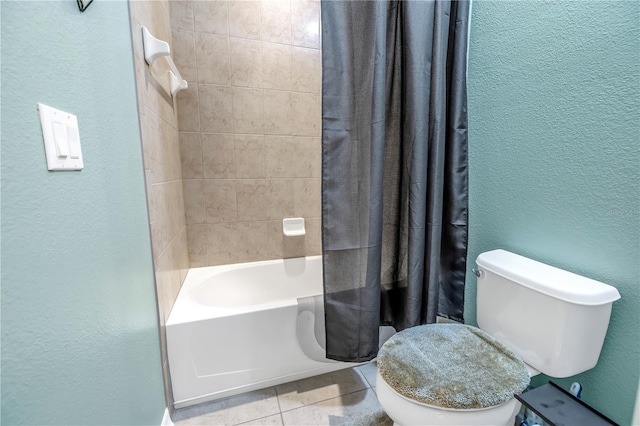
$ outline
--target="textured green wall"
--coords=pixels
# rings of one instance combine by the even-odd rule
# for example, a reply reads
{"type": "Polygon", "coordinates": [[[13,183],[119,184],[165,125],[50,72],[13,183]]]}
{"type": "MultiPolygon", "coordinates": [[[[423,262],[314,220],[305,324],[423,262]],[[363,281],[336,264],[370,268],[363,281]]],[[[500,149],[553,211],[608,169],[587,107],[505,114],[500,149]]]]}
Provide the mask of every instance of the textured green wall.
{"type": "MultiPolygon", "coordinates": [[[[574,379],[583,382],[583,399],[621,424],[630,424],[640,369],[640,1],[585,2],[557,1],[552,2],[532,1],[511,2],[482,0],[473,3],[468,80],[469,92],[470,208],[469,269],[480,252],[497,248],[503,248],[610,284],[618,288],[623,298],[615,303],[607,338],[598,364],[594,369],[573,378],[557,381],[566,388],[574,379]]],[[[475,322],[475,277],[469,273],[466,297],[466,320],[475,322]]]]}
{"type": "Polygon", "coordinates": [[[2,424],[161,424],[164,404],[152,265],[146,209],[127,2],[95,1],[84,14],[79,12],[75,0],[39,2],[1,1],[1,73],[2,253],[2,424]],[[78,115],[85,169],[80,172],[48,172],[36,103],[40,102],[78,115]]]}

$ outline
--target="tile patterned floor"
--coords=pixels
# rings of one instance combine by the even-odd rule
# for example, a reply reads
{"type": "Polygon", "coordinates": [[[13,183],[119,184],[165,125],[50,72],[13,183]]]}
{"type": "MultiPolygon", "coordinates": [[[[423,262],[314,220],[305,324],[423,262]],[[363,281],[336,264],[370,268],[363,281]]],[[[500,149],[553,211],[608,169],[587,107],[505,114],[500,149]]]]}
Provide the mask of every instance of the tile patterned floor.
{"type": "Polygon", "coordinates": [[[214,425],[274,425],[287,426],[352,424],[352,420],[365,415],[383,411],[375,394],[375,384],[376,366],[374,362],[364,365],[273,387],[181,409],[175,410],[172,421],[177,426],[214,425]]]}

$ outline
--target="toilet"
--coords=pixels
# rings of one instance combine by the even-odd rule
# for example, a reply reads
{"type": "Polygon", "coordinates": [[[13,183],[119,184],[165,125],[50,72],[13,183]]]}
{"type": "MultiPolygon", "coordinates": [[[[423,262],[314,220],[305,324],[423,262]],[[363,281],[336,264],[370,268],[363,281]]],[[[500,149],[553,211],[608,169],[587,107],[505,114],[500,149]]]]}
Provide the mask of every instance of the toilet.
{"type": "Polygon", "coordinates": [[[379,352],[376,391],[380,403],[395,425],[512,425],[521,405],[512,394],[524,391],[531,377],[540,373],[559,378],[569,377],[593,368],[597,363],[607,330],[613,302],[620,298],[618,291],[612,286],[547,265],[504,250],[495,250],[480,254],[477,259],[477,328],[460,324],[436,324],[413,327],[396,334],[383,345],[379,352]]]}

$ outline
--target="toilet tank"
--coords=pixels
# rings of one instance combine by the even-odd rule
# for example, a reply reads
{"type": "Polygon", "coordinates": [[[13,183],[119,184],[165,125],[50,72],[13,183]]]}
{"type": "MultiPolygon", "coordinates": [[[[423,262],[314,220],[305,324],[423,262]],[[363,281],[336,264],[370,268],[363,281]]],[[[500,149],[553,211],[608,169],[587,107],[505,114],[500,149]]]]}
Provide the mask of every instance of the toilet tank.
{"type": "Polygon", "coordinates": [[[495,250],[479,254],[476,263],[478,267],[477,294],[477,321],[480,328],[497,338],[512,349],[530,366],[552,377],[568,377],[593,368],[597,363],[607,330],[613,302],[620,298],[618,291],[612,286],[517,255],[504,250],[495,250]]]}

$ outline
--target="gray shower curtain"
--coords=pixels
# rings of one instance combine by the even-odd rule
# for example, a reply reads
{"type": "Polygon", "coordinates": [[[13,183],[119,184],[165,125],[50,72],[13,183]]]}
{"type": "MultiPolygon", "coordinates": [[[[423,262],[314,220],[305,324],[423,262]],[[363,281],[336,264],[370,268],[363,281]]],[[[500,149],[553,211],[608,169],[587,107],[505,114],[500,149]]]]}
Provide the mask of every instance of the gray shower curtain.
{"type": "Polygon", "coordinates": [[[435,321],[437,315],[462,321],[467,242],[467,206],[468,202],[466,64],[469,3],[465,1],[328,1],[322,0],[323,117],[322,158],[322,226],[327,358],[360,363],[374,358],[378,350],[379,325],[392,325],[398,330],[435,321]]]}

